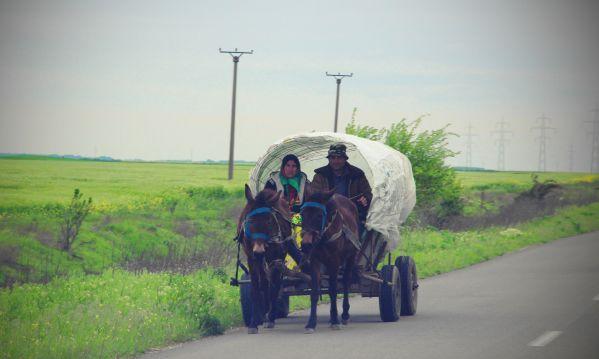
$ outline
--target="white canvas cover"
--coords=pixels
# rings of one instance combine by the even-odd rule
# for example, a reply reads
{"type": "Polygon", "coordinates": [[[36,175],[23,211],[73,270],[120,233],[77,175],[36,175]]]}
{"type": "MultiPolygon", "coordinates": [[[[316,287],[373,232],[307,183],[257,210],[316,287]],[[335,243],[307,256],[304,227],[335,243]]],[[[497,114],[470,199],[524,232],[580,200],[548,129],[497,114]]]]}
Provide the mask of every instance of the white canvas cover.
{"type": "Polygon", "coordinates": [[[348,162],[363,170],[372,188],[373,198],[366,221],[366,228],[381,233],[388,243],[388,249],[393,250],[399,243],[399,225],[404,222],[416,203],[415,184],[412,172],[411,163],[405,155],[381,143],[351,135],[329,132],[313,132],[285,137],[269,147],[265,154],[258,160],[255,167],[251,170],[249,184],[255,196],[263,188],[271,173],[280,169],[282,158],[288,154],[295,154],[301,162],[301,170],[307,174],[309,179],[313,178],[315,169],[328,163],[326,157],[330,144],[341,142],[347,146],[348,162]]]}

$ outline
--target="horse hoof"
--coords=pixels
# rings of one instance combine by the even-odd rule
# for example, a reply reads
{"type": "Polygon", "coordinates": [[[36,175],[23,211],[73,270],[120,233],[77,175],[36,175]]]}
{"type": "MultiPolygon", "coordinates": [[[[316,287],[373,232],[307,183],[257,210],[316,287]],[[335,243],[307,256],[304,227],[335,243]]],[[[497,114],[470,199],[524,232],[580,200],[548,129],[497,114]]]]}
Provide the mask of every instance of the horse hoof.
{"type": "Polygon", "coordinates": [[[348,325],[349,321],[348,319],[342,319],[342,325],[348,325]]]}
{"type": "Polygon", "coordinates": [[[248,328],[248,334],[258,334],[258,328],[248,328]]]}
{"type": "Polygon", "coordinates": [[[272,329],[275,327],[275,323],[273,322],[268,322],[265,327],[265,328],[272,329]]]}
{"type": "Polygon", "coordinates": [[[304,334],[312,334],[316,331],[315,330],[314,328],[305,328],[304,334]]]}
{"type": "Polygon", "coordinates": [[[339,325],[340,324],[331,324],[330,327],[332,330],[339,330],[341,329],[339,325]]]}

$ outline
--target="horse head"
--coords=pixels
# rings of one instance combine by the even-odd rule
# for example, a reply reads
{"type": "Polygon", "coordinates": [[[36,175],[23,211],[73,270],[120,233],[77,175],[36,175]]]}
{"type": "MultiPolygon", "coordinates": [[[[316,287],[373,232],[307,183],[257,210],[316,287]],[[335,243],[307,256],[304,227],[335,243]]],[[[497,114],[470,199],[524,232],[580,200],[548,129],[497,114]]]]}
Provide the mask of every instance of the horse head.
{"type": "Polygon", "coordinates": [[[253,197],[249,187],[246,183],[245,190],[245,194],[247,202],[244,210],[240,219],[240,228],[243,232],[243,237],[244,249],[249,258],[251,257],[261,262],[265,257],[270,260],[275,259],[280,259],[284,257],[284,252],[280,243],[283,240],[290,234],[290,224],[284,219],[288,214],[284,204],[282,203],[281,192],[277,192],[267,189],[265,189],[253,197]]]}
{"type": "Polygon", "coordinates": [[[305,201],[301,208],[302,224],[302,252],[309,253],[313,245],[318,242],[323,235],[327,224],[329,212],[328,214],[327,204],[334,194],[334,189],[326,192],[313,192],[311,188],[308,186],[305,193],[305,201]]]}

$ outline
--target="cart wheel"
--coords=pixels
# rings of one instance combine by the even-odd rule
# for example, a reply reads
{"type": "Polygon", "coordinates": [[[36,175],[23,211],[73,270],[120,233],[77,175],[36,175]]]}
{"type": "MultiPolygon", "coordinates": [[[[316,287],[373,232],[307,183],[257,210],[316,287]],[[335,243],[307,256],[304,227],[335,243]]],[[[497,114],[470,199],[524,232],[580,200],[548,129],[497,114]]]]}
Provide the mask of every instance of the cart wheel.
{"type": "Polygon", "coordinates": [[[401,315],[410,316],[415,314],[417,309],[418,291],[418,281],[416,265],[413,259],[408,256],[399,256],[395,262],[395,266],[399,269],[401,286],[401,315]]]}
{"type": "MultiPolygon", "coordinates": [[[[252,309],[251,288],[251,284],[239,284],[240,292],[240,296],[241,308],[243,320],[246,326],[250,325],[252,314],[252,309]]],[[[243,280],[251,279],[249,275],[244,273],[241,277],[242,281],[243,280]]]]}
{"type": "Polygon", "coordinates": [[[385,283],[380,284],[379,302],[380,316],[382,321],[387,322],[397,321],[399,318],[401,307],[401,290],[399,270],[396,266],[390,265],[384,265],[381,271],[381,276],[385,283]],[[386,283],[392,283],[390,285],[386,283]]]}
{"type": "Polygon", "coordinates": [[[277,312],[276,313],[276,318],[287,318],[289,314],[289,309],[290,297],[287,295],[283,294],[277,299],[276,308],[277,312]]]}

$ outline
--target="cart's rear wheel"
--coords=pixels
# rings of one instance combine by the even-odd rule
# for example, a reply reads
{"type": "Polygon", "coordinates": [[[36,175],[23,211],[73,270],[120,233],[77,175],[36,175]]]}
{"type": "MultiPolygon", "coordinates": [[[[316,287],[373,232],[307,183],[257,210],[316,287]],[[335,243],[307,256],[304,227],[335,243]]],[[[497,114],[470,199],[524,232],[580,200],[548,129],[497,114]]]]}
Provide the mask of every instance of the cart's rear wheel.
{"type": "Polygon", "coordinates": [[[384,265],[381,271],[381,279],[385,281],[385,283],[380,284],[379,302],[380,316],[382,321],[387,322],[397,321],[399,319],[401,307],[401,288],[399,271],[397,267],[393,265],[384,265]]]}
{"type": "Polygon", "coordinates": [[[401,315],[410,316],[415,314],[417,309],[418,291],[418,281],[416,265],[413,259],[408,256],[399,256],[395,262],[395,266],[399,269],[401,286],[401,315]]]}
{"type": "MultiPolygon", "coordinates": [[[[240,298],[241,308],[243,320],[246,326],[249,326],[251,321],[252,315],[252,308],[251,287],[251,283],[244,283],[239,285],[240,291],[240,298]]],[[[250,276],[244,273],[241,277],[242,280],[249,280],[250,276]]]]}

